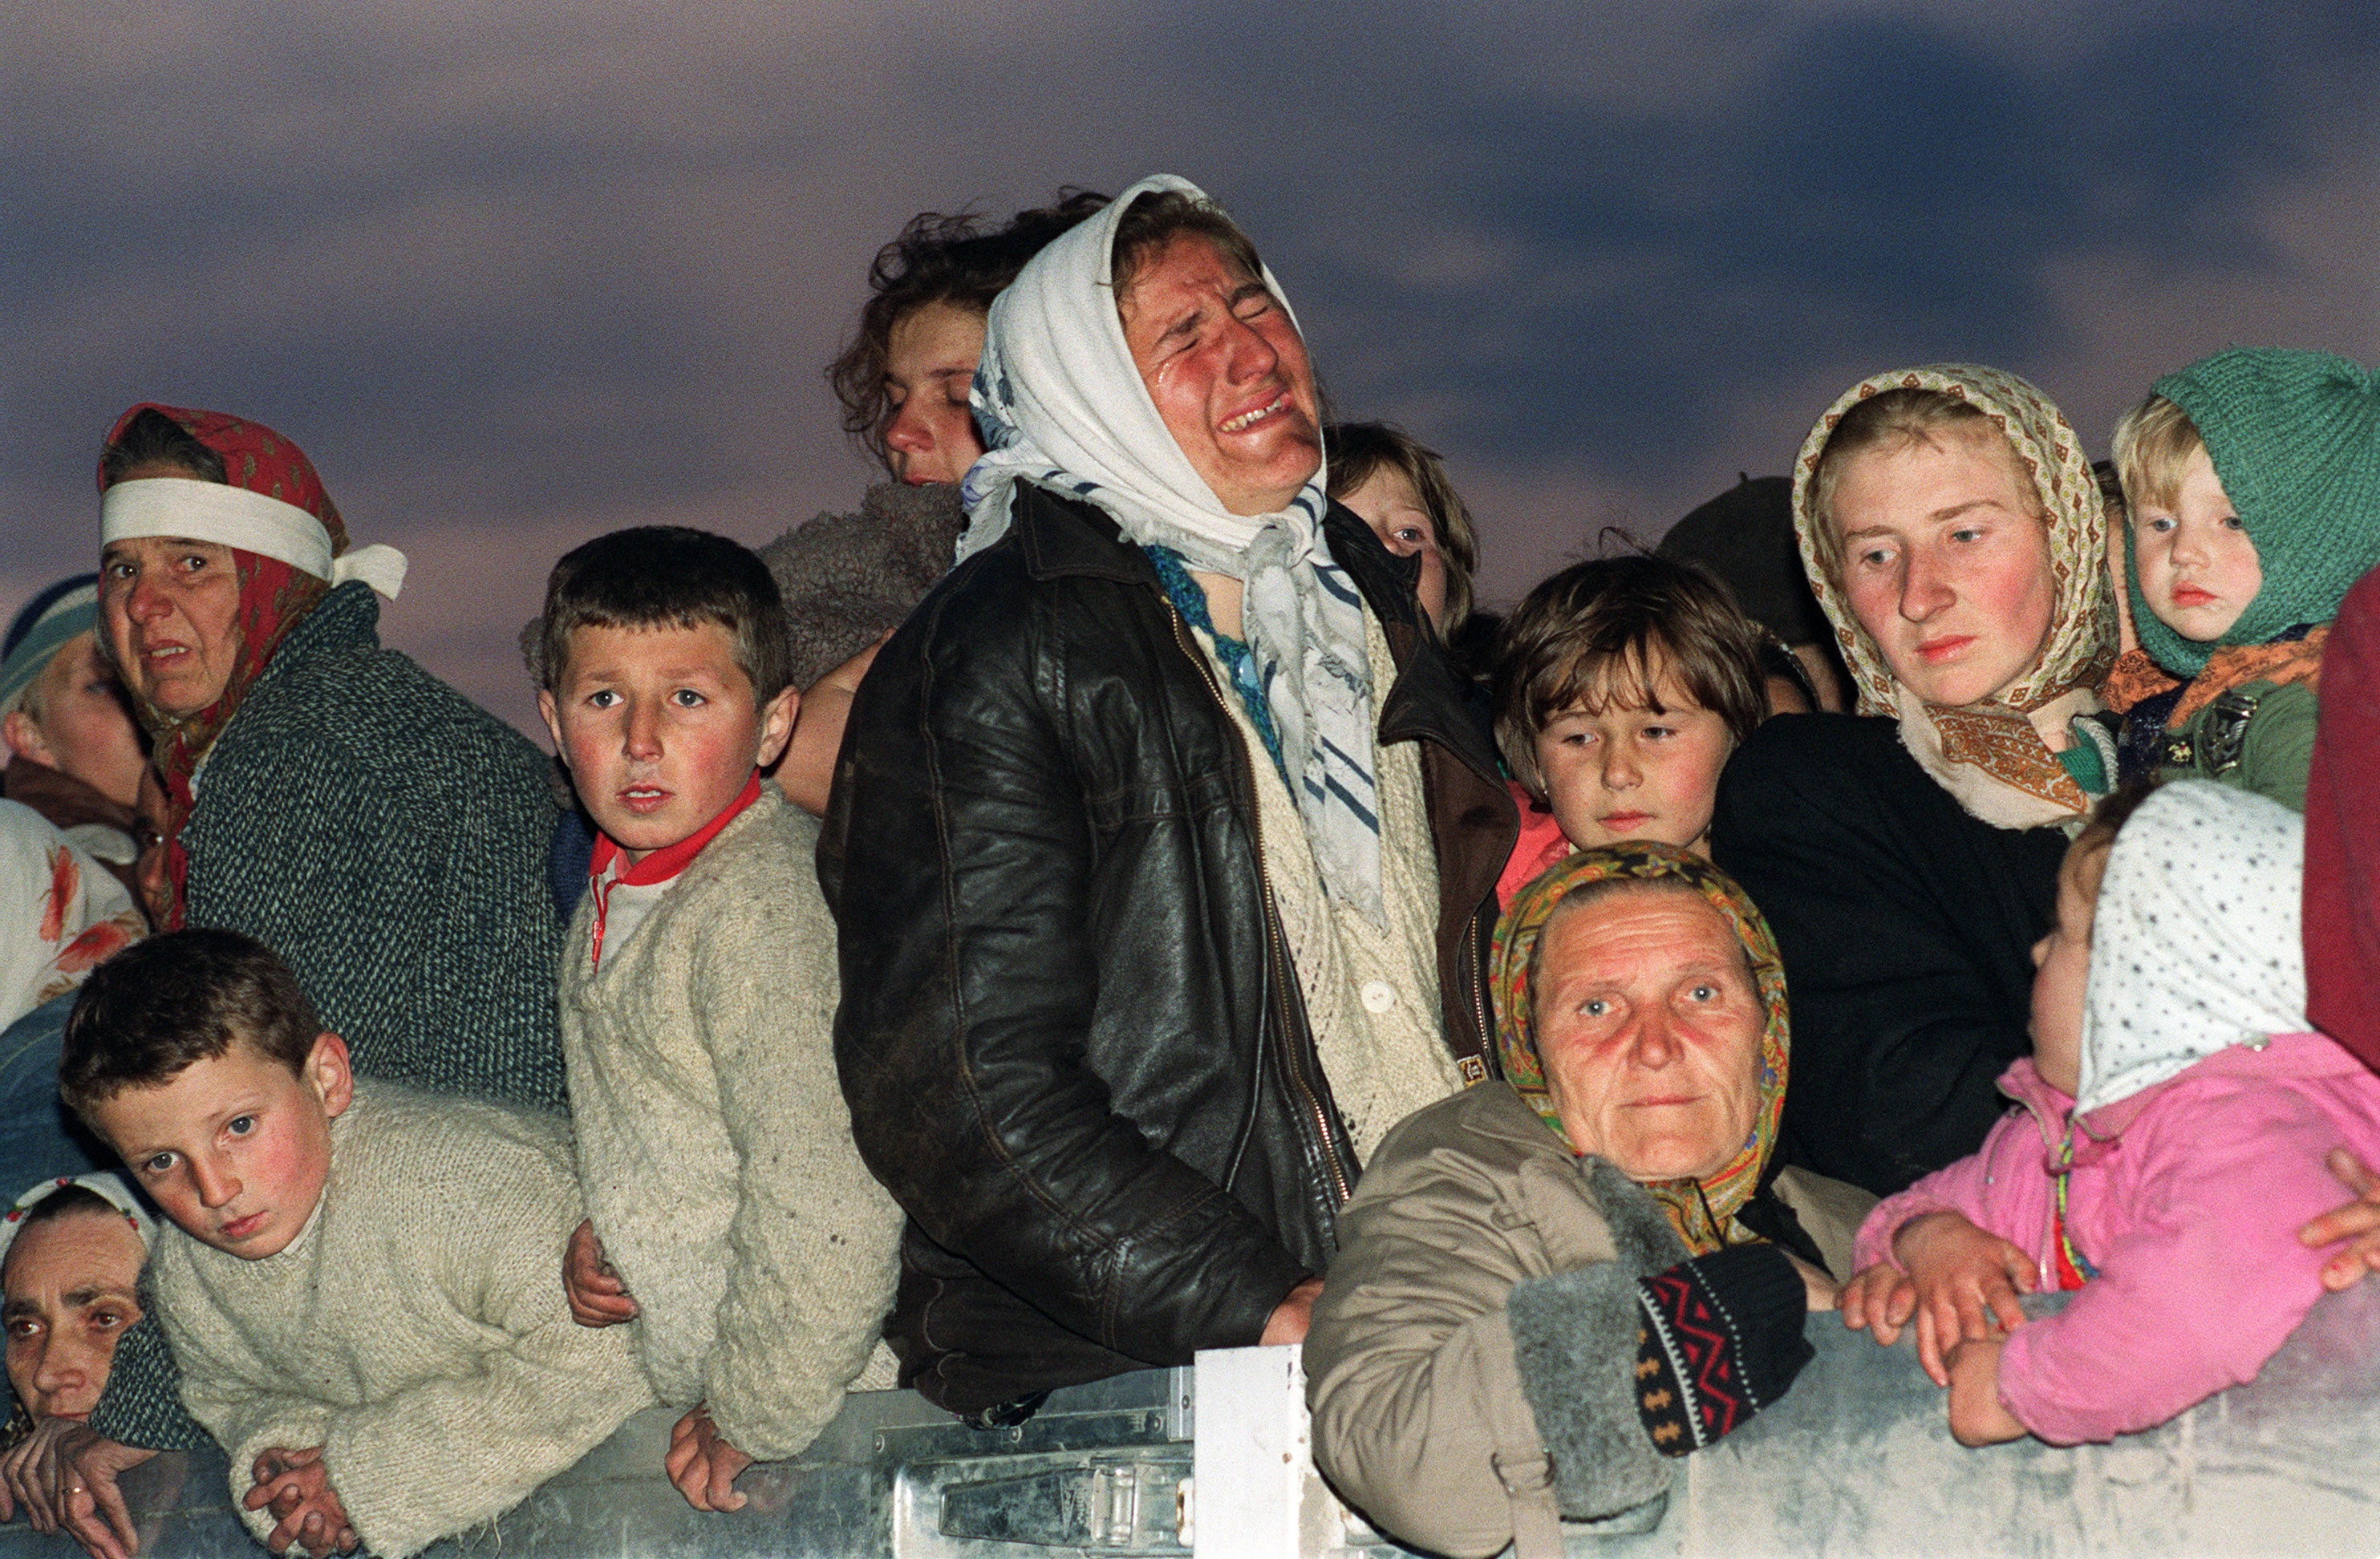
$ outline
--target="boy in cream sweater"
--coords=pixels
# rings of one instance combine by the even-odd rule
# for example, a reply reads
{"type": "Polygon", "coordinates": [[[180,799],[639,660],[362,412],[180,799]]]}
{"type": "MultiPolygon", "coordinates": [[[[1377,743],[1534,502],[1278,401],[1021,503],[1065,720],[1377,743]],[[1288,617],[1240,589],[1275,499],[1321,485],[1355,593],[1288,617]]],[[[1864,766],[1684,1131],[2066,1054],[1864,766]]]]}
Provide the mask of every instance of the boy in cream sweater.
{"type": "Polygon", "coordinates": [[[60,1072],[62,1096],[111,1144],[176,1228],[161,1234],[148,1266],[155,1307],[181,1373],[183,1405],[230,1453],[232,1491],[255,1535],[277,1553],[296,1543],[317,1555],[358,1547],[395,1559],[505,1511],[652,1400],[625,1340],[574,1325],[552,1275],[581,1211],[564,1122],[550,1116],[355,1080],[342,1037],[325,1031],[296,978],[267,947],[236,932],[180,930],[133,947],[93,972],[67,1020],[60,1072]]]}
{"type": "Polygon", "coordinates": [[[629,1322],[655,1396],[685,1409],[666,1456],[668,1475],[696,1509],[740,1509],[733,1480],[750,1462],[794,1456],[835,1416],[846,1388],[892,1386],[892,1363],[878,1336],[893,1292],[902,1214],[858,1158],[832,1058],[832,1026],[839,993],[834,927],[815,878],[819,825],[760,775],[783,752],[799,696],[788,683],[787,629],[774,580],[757,556],[730,539],[682,527],[639,527],[596,538],[562,558],[551,578],[539,646],[540,707],[599,836],[559,974],[561,1025],[589,1226],[575,1235],[562,1274],[574,1315],[587,1327],[629,1322]]]}

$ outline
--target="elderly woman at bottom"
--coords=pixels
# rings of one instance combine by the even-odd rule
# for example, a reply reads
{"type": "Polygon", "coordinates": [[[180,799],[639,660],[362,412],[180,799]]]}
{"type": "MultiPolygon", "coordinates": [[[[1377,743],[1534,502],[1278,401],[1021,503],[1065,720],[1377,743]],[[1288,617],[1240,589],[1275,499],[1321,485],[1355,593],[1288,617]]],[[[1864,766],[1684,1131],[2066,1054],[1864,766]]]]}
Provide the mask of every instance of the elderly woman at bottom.
{"type": "Polygon", "coordinates": [[[1788,1027],[1783,969],[1761,915],[1732,880],[1700,859],[1660,844],[1632,843],[1573,854],[1521,892],[1497,928],[1492,962],[1498,1040],[1507,1076],[1417,1111],[1389,1133],[1342,1217],[1343,1245],[1316,1307],[1305,1355],[1317,1463],[1345,1497],[1402,1541],[1455,1555],[1488,1555],[1512,1543],[1518,1559],[1561,1553],[1560,1519],[1610,1517],[1664,1492],[1670,1457],[1699,1449],[1778,1398],[1812,1352],[1803,1335],[1806,1310],[1829,1308],[1869,1194],[1795,1169],[1767,1173],[1787,1079],[1788,1027]]]}

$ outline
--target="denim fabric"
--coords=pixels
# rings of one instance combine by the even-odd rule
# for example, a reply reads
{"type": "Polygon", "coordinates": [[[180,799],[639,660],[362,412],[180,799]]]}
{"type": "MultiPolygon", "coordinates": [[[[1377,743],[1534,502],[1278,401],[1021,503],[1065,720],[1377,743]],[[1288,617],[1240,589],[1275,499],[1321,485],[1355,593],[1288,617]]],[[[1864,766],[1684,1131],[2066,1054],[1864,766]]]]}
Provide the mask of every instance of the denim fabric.
{"type": "Polygon", "coordinates": [[[64,1027],[76,994],[70,990],[24,1015],[0,1033],[0,1198],[10,1203],[23,1191],[46,1179],[122,1168],[111,1152],[74,1118],[57,1098],[57,1073],[64,1027]]]}

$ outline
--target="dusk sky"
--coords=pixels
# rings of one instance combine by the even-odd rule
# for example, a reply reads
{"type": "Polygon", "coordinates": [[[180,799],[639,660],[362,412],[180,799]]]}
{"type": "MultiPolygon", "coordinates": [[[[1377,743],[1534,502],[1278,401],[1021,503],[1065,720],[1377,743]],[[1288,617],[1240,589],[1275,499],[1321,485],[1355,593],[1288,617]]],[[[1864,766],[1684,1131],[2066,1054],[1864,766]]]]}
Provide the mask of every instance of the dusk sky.
{"type": "Polygon", "coordinates": [[[2158,373],[2229,343],[2308,346],[2380,360],[2380,26],[2371,4],[1919,3],[1503,6],[858,4],[489,5],[352,3],[16,6],[0,44],[6,158],[0,164],[0,615],[97,552],[92,459],[113,417],[141,398],[231,411],[273,425],[310,453],[356,538],[405,549],[414,574],[382,636],[511,719],[535,719],[512,641],[563,549],[610,527],[671,520],[761,541],[823,509],[851,509],[872,471],[843,440],[821,371],[858,306],[871,254],[918,210],[1006,211],[1072,184],[1111,190],[1160,169],[1197,180],[1241,218],[1284,284],[1342,415],[1392,417],[1443,450],[1480,523],[1486,600],[1505,603],[1611,524],[1647,538],[1742,472],[1782,472],[1815,414],[1864,372],[1945,357],[1997,363],[2035,380],[2094,446],[2158,373]]]}

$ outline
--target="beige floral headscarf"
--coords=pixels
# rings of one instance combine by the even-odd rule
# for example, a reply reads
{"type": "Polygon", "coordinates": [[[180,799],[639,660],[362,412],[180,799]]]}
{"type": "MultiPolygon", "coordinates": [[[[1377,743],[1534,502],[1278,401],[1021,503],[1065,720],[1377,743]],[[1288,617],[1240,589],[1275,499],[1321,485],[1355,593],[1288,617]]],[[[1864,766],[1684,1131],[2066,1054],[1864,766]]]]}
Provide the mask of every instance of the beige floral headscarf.
{"type": "Polygon", "coordinates": [[[2089,800],[2041,734],[2101,707],[2095,690],[2114,659],[2117,647],[2116,607],[2105,566],[2107,526],[2103,497],[2077,435],[2055,405],[2019,376],[1978,365],[1944,364],[1877,373],[1846,391],[1811,429],[1794,467],[1793,513],[1804,567],[1857,687],[1860,713],[1897,717],[1904,743],[1922,766],[1975,817],[2000,827],[2027,828],[2069,822],[2087,810],[2089,800]],[[2057,590],[2051,629],[2041,659],[2000,700],[1954,707],[1928,705],[1894,679],[1879,649],[1860,624],[1819,557],[1813,477],[1821,453],[1844,413],[1862,400],[1898,388],[1930,389],[1963,399],[1982,410],[2010,441],[2033,479],[2046,519],[2048,555],[2057,590]]]}

